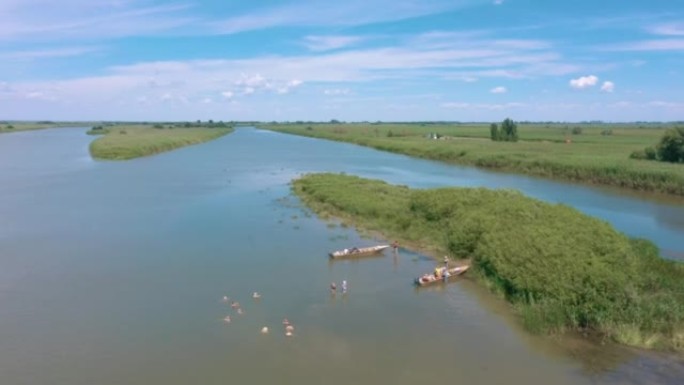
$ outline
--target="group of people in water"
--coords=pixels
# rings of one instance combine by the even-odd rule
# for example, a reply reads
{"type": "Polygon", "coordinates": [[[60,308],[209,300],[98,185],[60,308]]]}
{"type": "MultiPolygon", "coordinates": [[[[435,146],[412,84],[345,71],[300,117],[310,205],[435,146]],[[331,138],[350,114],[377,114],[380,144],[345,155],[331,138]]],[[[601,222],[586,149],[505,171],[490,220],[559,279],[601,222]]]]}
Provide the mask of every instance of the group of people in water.
{"type": "MultiPolygon", "coordinates": [[[[230,302],[230,307],[236,311],[240,315],[244,314],[244,311],[241,306],[239,302],[235,301],[230,301],[230,298],[227,296],[223,296],[222,302],[226,303],[230,302]]],[[[288,337],[293,336],[294,331],[294,327],[287,318],[284,318],[283,322],[285,334],[288,337]]],[[[261,294],[255,291],[252,295],[252,297],[255,301],[261,299],[261,294]]],[[[231,323],[233,318],[229,315],[222,320],[226,323],[231,323]]],[[[269,334],[269,328],[265,326],[261,330],[261,334],[269,334]]]]}
{"type": "MultiPolygon", "coordinates": [[[[341,290],[342,294],[347,294],[347,288],[348,288],[346,279],[341,282],[341,290]]],[[[331,282],[330,287],[331,294],[334,295],[337,293],[337,286],[335,282],[331,282]]]]}

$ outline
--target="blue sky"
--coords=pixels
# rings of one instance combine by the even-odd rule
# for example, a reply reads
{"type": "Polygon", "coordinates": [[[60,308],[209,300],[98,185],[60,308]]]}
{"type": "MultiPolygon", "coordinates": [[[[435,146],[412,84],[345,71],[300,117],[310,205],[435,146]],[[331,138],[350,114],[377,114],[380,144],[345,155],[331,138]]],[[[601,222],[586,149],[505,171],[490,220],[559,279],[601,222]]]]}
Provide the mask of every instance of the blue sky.
{"type": "Polygon", "coordinates": [[[0,0],[0,119],[102,120],[276,120],[413,121],[420,120],[497,121],[509,116],[515,120],[556,121],[661,121],[684,120],[684,0],[349,0],[265,1],[195,0],[184,1],[132,0],[0,0]]]}

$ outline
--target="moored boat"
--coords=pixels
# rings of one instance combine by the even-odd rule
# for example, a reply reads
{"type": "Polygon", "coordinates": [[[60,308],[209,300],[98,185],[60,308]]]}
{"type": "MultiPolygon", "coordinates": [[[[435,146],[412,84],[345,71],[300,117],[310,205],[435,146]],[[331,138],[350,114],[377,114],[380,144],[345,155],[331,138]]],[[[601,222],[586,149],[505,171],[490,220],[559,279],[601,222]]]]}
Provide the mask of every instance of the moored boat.
{"type": "MultiPolygon", "coordinates": [[[[415,279],[415,284],[419,286],[424,286],[445,281],[444,274],[444,267],[435,269],[439,271],[439,276],[434,273],[427,273],[422,276],[415,279]]],[[[470,265],[463,265],[456,267],[447,269],[447,275],[446,279],[448,280],[453,278],[464,273],[469,269],[470,265]]]]}
{"type": "Polygon", "coordinates": [[[330,258],[334,259],[341,258],[347,258],[363,256],[367,256],[380,253],[386,249],[390,247],[390,245],[375,245],[377,246],[366,247],[360,248],[354,247],[336,251],[329,253],[330,258]]]}

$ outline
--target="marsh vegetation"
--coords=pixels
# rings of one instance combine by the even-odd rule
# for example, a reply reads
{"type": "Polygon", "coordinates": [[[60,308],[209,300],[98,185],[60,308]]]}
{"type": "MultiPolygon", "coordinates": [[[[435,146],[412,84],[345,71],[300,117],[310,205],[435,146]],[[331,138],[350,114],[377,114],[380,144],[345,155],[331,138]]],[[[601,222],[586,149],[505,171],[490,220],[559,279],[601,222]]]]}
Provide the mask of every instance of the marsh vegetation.
{"type": "Polygon", "coordinates": [[[334,216],[370,231],[379,231],[387,237],[439,255],[445,252],[455,258],[470,260],[476,277],[494,292],[499,294],[511,303],[529,331],[545,333],[559,333],[574,331],[595,334],[624,344],[649,348],[684,350],[684,264],[660,258],[657,248],[649,241],[629,238],[606,223],[563,205],[553,205],[529,198],[516,191],[463,188],[444,188],[428,190],[415,190],[378,181],[338,174],[309,174],[293,182],[293,189],[309,207],[322,216],[334,216]]]}
{"type": "Polygon", "coordinates": [[[141,124],[139,125],[129,125],[95,126],[99,129],[92,128],[88,133],[93,134],[102,134],[102,136],[93,141],[90,146],[91,155],[96,158],[114,160],[124,160],[151,155],[190,145],[206,142],[227,134],[233,130],[229,127],[201,126],[164,126],[160,124],[141,124]]]}

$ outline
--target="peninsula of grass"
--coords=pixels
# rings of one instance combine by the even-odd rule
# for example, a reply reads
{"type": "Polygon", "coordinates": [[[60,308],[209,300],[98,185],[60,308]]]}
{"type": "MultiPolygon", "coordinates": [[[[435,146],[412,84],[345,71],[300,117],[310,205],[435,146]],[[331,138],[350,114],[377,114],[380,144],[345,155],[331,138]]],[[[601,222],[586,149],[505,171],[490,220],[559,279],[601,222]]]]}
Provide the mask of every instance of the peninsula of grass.
{"type": "Polygon", "coordinates": [[[10,133],[15,132],[37,130],[50,128],[67,127],[75,127],[82,126],[83,123],[58,122],[46,121],[33,122],[13,121],[0,121],[0,133],[10,133]]]}
{"type": "Polygon", "coordinates": [[[294,181],[291,187],[303,202],[321,217],[334,217],[364,230],[382,233],[386,237],[423,250],[432,250],[435,257],[447,254],[456,259],[469,259],[472,266],[471,275],[510,302],[528,330],[541,333],[560,333],[575,331],[596,335],[627,345],[656,349],[684,351],[684,264],[660,258],[657,248],[650,241],[631,239],[615,230],[611,225],[563,205],[553,205],[529,198],[516,191],[475,188],[446,188],[427,190],[415,190],[378,181],[337,174],[311,174],[294,181]]]}
{"type": "MultiPolygon", "coordinates": [[[[115,125],[102,128],[102,135],[90,144],[90,152],[93,158],[111,160],[125,160],[152,155],[190,145],[197,144],[212,140],[232,132],[232,128],[224,127],[174,127],[166,128],[160,125],[115,125]]],[[[89,134],[98,134],[97,130],[90,129],[89,134]]]]}
{"type": "Polygon", "coordinates": [[[469,165],[508,172],[514,172],[549,178],[604,185],[616,186],[629,189],[684,196],[684,165],[630,158],[633,152],[642,152],[645,147],[656,145],[670,124],[569,124],[518,124],[519,142],[494,142],[489,139],[489,124],[381,124],[354,124],[271,124],[260,127],[286,133],[346,142],[416,157],[458,164],[469,165]]]}

